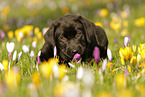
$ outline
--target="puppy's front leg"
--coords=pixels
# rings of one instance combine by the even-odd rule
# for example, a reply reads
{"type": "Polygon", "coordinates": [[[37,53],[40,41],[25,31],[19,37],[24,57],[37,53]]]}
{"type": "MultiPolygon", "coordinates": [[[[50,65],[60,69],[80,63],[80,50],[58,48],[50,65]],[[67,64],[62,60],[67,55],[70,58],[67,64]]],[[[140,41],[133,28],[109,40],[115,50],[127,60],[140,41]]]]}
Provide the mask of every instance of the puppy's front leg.
{"type": "Polygon", "coordinates": [[[41,51],[40,59],[42,63],[42,61],[48,61],[48,59],[53,57],[53,46],[47,43],[45,43],[42,48],[41,51]]]}

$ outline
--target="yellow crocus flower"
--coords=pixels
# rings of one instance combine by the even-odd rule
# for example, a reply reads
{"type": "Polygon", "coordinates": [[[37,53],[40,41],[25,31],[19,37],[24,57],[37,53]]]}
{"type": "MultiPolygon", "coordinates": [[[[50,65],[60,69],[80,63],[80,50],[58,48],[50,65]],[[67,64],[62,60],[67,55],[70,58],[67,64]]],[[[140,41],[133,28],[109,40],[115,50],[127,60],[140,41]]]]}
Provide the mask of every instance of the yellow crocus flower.
{"type": "Polygon", "coordinates": [[[111,67],[113,65],[115,65],[111,62],[110,61],[107,65],[107,69],[111,67]]]}
{"type": "Polygon", "coordinates": [[[54,87],[54,93],[55,97],[63,97],[66,87],[66,85],[62,83],[59,84],[54,87]]]}
{"type": "Polygon", "coordinates": [[[134,22],[137,27],[143,27],[145,23],[145,18],[143,17],[142,17],[135,19],[135,21],[134,22]]]}
{"type": "Polygon", "coordinates": [[[41,85],[40,77],[40,73],[38,72],[34,72],[31,78],[33,83],[38,87],[42,86],[41,85]]]}
{"type": "Polygon", "coordinates": [[[132,91],[128,89],[122,89],[118,91],[115,97],[136,97],[133,91],[132,91]]]}
{"type": "Polygon", "coordinates": [[[140,42],[140,47],[142,51],[145,47],[145,43],[143,43],[141,44],[140,42]]]}
{"type": "Polygon", "coordinates": [[[98,26],[103,27],[101,22],[96,22],[95,25],[98,26]]]}
{"type": "Polygon", "coordinates": [[[22,31],[24,35],[28,35],[26,36],[30,35],[30,34],[34,27],[33,25],[26,25],[21,29],[24,31],[22,31]]]}
{"type": "Polygon", "coordinates": [[[63,64],[59,66],[59,72],[58,70],[59,74],[59,80],[63,79],[66,74],[66,66],[63,64]]]}
{"type": "Polygon", "coordinates": [[[35,27],[34,32],[35,35],[38,35],[36,34],[40,32],[40,29],[37,27],[35,27]]]}
{"type": "Polygon", "coordinates": [[[42,39],[43,35],[42,37],[42,32],[39,32],[35,35],[37,35],[38,39],[42,39]]]}
{"type": "Polygon", "coordinates": [[[130,61],[130,65],[131,64],[135,65],[136,59],[137,59],[136,56],[133,56],[130,61]]]}
{"type": "Polygon", "coordinates": [[[145,60],[145,47],[141,52],[142,59],[145,60]]]}
{"type": "Polygon", "coordinates": [[[128,21],[126,20],[124,21],[123,22],[123,27],[127,28],[128,26],[128,21]]]}
{"type": "Polygon", "coordinates": [[[53,67],[47,64],[49,63],[45,62],[42,62],[40,67],[40,71],[41,73],[44,78],[49,80],[51,75],[52,75],[53,67]]]}
{"type": "Polygon", "coordinates": [[[118,73],[115,77],[115,79],[114,79],[118,88],[122,88],[126,86],[126,82],[125,75],[121,73],[118,73]]]}
{"type": "Polygon", "coordinates": [[[123,29],[121,32],[122,37],[123,36],[127,36],[129,33],[127,29],[123,29]]]}
{"type": "Polygon", "coordinates": [[[42,62],[40,68],[40,72],[41,72],[43,77],[47,79],[50,79],[51,75],[52,75],[53,67],[56,63],[57,66],[58,62],[58,59],[54,58],[51,58],[47,61],[42,62]]]}
{"type": "Polygon", "coordinates": [[[128,72],[131,73],[131,67],[132,66],[128,65],[128,72]]]}
{"type": "Polygon", "coordinates": [[[110,27],[114,30],[118,32],[119,31],[121,27],[121,23],[119,22],[115,22],[113,19],[110,23],[110,27]]]}
{"type": "Polygon", "coordinates": [[[18,86],[20,82],[21,76],[20,78],[20,74],[17,70],[17,72],[12,69],[10,71],[6,72],[4,77],[5,81],[6,84],[8,88],[13,90],[17,89],[18,86]]]}
{"type": "Polygon", "coordinates": [[[136,51],[136,45],[134,45],[132,46],[133,50],[134,55],[136,51]]]}
{"type": "Polygon", "coordinates": [[[143,66],[145,70],[145,61],[139,65],[138,68],[142,67],[143,66]]]}
{"type": "Polygon", "coordinates": [[[117,72],[116,71],[120,68],[116,68],[112,70],[111,73],[117,72]]]}
{"type": "Polygon", "coordinates": [[[125,47],[123,51],[124,51],[123,56],[124,54],[124,58],[126,61],[131,59],[132,57],[132,51],[131,47],[125,47]]]}
{"type": "Polygon", "coordinates": [[[106,91],[101,91],[99,94],[98,93],[96,97],[112,97],[112,94],[110,92],[106,91]]]}
{"type": "Polygon", "coordinates": [[[99,12],[99,16],[102,17],[106,17],[108,14],[108,10],[104,8],[105,9],[101,9],[99,12]]]}
{"type": "Polygon", "coordinates": [[[8,60],[3,60],[2,63],[4,67],[4,70],[7,71],[8,67],[8,63],[9,65],[8,60]]]}
{"type": "Polygon", "coordinates": [[[9,39],[12,39],[14,34],[13,35],[13,31],[9,31],[8,34],[9,39]]]}
{"type": "Polygon", "coordinates": [[[124,58],[121,58],[120,60],[122,65],[125,66],[125,62],[124,58]]]}
{"type": "Polygon", "coordinates": [[[18,36],[17,38],[16,36],[17,41],[20,43],[22,39],[22,38],[18,36]]]}
{"type": "Polygon", "coordinates": [[[57,65],[59,60],[56,58],[50,58],[48,61],[48,65],[51,65],[53,67],[56,63],[57,65]]]}
{"type": "Polygon", "coordinates": [[[119,53],[120,57],[123,58],[124,58],[123,52],[124,54],[123,48],[120,48],[119,53]]]}
{"type": "Polygon", "coordinates": [[[141,49],[142,48],[138,47],[138,53],[141,54],[141,49]]]}

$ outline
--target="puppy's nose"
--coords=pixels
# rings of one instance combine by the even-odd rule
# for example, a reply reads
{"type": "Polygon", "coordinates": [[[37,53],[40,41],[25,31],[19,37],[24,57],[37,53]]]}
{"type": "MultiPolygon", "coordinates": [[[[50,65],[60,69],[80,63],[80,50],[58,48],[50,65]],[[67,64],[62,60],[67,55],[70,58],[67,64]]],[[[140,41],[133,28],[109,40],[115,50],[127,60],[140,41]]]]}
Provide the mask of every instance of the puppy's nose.
{"type": "Polygon", "coordinates": [[[78,53],[78,51],[77,50],[73,50],[73,53],[78,53]]]}

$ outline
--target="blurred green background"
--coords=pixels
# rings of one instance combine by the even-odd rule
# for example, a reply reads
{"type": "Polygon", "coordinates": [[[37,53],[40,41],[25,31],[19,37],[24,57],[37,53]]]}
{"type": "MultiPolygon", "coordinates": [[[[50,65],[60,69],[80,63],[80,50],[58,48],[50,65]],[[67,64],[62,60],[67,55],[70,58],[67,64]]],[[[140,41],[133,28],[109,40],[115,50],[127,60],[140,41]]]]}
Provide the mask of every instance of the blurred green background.
{"type": "MultiPolygon", "coordinates": [[[[67,14],[76,14],[81,15],[91,20],[92,21],[96,21],[100,18],[99,17],[97,13],[99,9],[106,8],[109,10],[109,14],[112,12],[118,12],[122,10],[127,6],[135,13],[136,13],[136,10],[141,9],[145,6],[145,0],[1,0],[0,3],[0,29],[7,29],[13,30],[21,27],[28,24],[31,24],[35,26],[39,26],[40,28],[44,27],[48,27],[54,19],[56,19],[67,14]],[[8,27],[4,25],[9,25],[9,27],[8,27]]],[[[138,12],[134,17],[143,16],[144,12],[138,12]]]]}

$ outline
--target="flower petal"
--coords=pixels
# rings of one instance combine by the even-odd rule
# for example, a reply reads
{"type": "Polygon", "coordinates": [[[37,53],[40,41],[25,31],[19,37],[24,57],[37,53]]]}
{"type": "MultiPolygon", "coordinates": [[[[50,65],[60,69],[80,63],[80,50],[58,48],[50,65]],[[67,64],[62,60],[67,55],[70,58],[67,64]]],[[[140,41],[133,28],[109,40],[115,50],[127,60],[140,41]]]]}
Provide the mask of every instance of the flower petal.
{"type": "Polygon", "coordinates": [[[7,42],[6,47],[9,53],[12,53],[14,49],[15,44],[13,43],[15,42],[9,42],[11,43],[7,42]]]}
{"type": "Polygon", "coordinates": [[[112,60],[112,54],[110,49],[108,47],[107,51],[107,55],[110,63],[112,60]]]}
{"type": "Polygon", "coordinates": [[[78,54],[75,54],[73,58],[73,62],[78,61],[76,62],[80,62],[81,56],[81,55],[77,53],[78,54]]]}
{"type": "Polygon", "coordinates": [[[96,63],[98,63],[100,60],[100,51],[98,47],[95,47],[93,53],[94,58],[96,63]]]}

